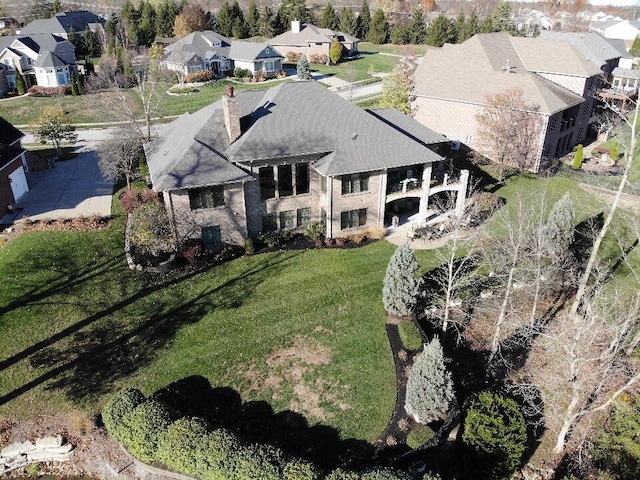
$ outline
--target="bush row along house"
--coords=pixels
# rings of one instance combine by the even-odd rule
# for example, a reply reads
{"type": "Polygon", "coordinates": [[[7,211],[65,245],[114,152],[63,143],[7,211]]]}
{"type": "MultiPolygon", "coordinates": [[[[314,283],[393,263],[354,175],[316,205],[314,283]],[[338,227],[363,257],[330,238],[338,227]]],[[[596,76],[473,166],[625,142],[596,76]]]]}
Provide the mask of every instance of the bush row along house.
{"type": "Polygon", "coordinates": [[[231,40],[211,30],[194,32],[171,44],[165,48],[166,55],[162,63],[163,67],[169,70],[181,72],[186,75],[204,71],[211,71],[218,76],[232,73],[235,68],[241,68],[248,69],[251,73],[262,72],[268,76],[273,76],[281,70],[284,57],[275,49],[271,45],[263,43],[231,40]]]}
{"type": "Polygon", "coordinates": [[[460,142],[490,158],[496,154],[486,148],[478,134],[478,117],[488,105],[488,97],[512,89],[521,90],[525,103],[533,107],[529,113],[538,116],[541,126],[538,137],[531,146],[536,155],[530,168],[535,171],[548,159],[564,155],[586,138],[597,91],[600,86],[602,72],[599,67],[588,61],[569,43],[543,39],[513,37],[505,32],[486,34],[479,34],[459,45],[446,44],[443,48],[429,50],[415,72],[412,107],[416,111],[415,118],[424,125],[446,135],[452,141],[460,142]]]}
{"type": "Polygon", "coordinates": [[[344,48],[345,56],[352,56],[358,54],[358,49],[359,39],[345,33],[325,28],[318,27],[309,23],[301,24],[300,21],[295,20],[291,22],[291,30],[275,37],[268,42],[278,49],[282,54],[287,55],[288,53],[305,54],[309,59],[313,54],[329,56],[330,48],[332,42],[336,37],[344,48]]]}
{"type": "Polygon", "coordinates": [[[450,177],[436,166],[446,160],[440,153],[448,140],[394,109],[363,110],[311,80],[282,84],[266,91],[245,91],[236,95],[231,87],[224,98],[192,114],[186,114],[165,126],[159,138],[145,146],[153,189],[161,193],[178,243],[193,238],[201,238],[205,245],[239,244],[263,231],[302,229],[313,222],[325,224],[327,237],[341,237],[367,228],[391,223],[391,216],[398,213],[417,214],[423,222],[429,214],[429,200],[432,195],[446,192],[456,196],[455,207],[459,213],[463,210],[468,180],[468,171],[450,177]]]}
{"type": "Polygon", "coordinates": [[[29,189],[28,183],[25,172],[27,168],[26,150],[21,146],[21,140],[25,135],[0,116],[0,207],[2,211],[0,218],[6,213],[10,212],[15,204],[29,189]]]}

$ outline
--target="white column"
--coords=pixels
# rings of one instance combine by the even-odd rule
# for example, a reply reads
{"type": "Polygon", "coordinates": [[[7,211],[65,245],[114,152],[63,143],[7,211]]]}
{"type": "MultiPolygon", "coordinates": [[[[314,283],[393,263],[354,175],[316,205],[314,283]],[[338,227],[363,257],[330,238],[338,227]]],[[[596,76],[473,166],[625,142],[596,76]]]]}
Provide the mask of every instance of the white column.
{"type": "Polygon", "coordinates": [[[460,184],[457,189],[457,193],[455,211],[455,215],[459,217],[464,214],[465,205],[466,201],[466,194],[468,186],[469,176],[469,170],[461,170],[460,180],[460,184]]]}
{"type": "Polygon", "coordinates": [[[383,170],[380,175],[380,190],[379,195],[378,226],[384,226],[384,221],[386,209],[386,199],[387,177],[387,170],[383,170]]]}
{"type": "Polygon", "coordinates": [[[422,194],[420,198],[419,213],[418,217],[420,224],[426,221],[428,206],[428,201],[430,188],[430,184],[432,172],[432,163],[426,163],[424,167],[422,178],[422,194]]]}

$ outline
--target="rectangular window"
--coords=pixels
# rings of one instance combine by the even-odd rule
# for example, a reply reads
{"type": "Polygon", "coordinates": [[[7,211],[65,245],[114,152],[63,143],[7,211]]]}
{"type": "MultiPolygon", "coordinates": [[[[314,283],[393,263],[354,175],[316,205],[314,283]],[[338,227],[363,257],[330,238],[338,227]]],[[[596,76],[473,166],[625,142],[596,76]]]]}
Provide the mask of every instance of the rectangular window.
{"type": "Polygon", "coordinates": [[[282,230],[295,228],[295,212],[293,210],[280,212],[280,229],[282,230]]]}
{"type": "Polygon", "coordinates": [[[549,125],[549,131],[552,132],[556,129],[558,118],[559,117],[555,116],[551,118],[549,125]]]}
{"type": "Polygon", "coordinates": [[[310,224],[311,222],[311,208],[303,208],[297,210],[297,227],[304,227],[310,224]]]}
{"type": "Polygon", "coordinates": [[[278,165],[278,196],[281,197],[289,196],[293,195],[292,170],[292,165],[278,165]]]}
{"type": "Polygon", "coordinates": [[[204,246],[209,248],[213,247],[222,246],[221,231],[220,226],[210,226],[208,227],[202,227],[202,242],[204,246]]]}
{"type": "Polygon", "coordinates": [[[259,172],[260,192],[262,200],[273,198],[275,197],[275,181],[274,176],[273,167],[260,167],[259,172]]]}
{"type": "Polygon", "coordinates": [[[296,166],[296,194],[304,194],[309,193],[309,186],[310,182],[309,177],[309,167],[307,163],[297,163],[296,166]]]}
{"type": "Polygon", "coordinates": [[[191,210],[212,208],[225,205],[224,192],[224,186],[214,186],[210,187],[191,189],[188,191],[191,210]]]}
{"type": "Polygon", "coordinates": [[[367,209],[363,207],[363,209],[347,211],[341,213],[341,229],[346,229],[353,228],[361,226],[366,225],[367,221],[367,209]]]}
{"type": "Polygon", "coordinates": [[[262,216],[262,230],[265,231],[276,231],[277,229],[277,217],[275,213],[270,213],[272,214],[267,214],[262,216]]]}
{"type": "Polygon", "coordinates": [[[361,174],[357,174],[347,175],[342,177],[342,195],[356,193],[365,192],[369,190],[369,175],[365,173],[361,174]]]}

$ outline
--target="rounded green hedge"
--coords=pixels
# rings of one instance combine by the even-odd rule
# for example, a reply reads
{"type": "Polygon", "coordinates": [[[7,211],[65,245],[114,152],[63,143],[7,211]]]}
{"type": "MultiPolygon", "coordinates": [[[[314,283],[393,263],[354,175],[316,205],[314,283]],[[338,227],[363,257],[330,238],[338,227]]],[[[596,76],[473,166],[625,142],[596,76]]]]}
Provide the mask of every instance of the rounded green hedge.
{"type": "Polygon", "coordinates": [[[130,415],[124,417],[123,422],[126,426],[125,441],[121,442],[129,449],[130,453],[142,461],[151,463],[157,459],[158,442],[161,436],[164,435],[172,420],[170,412],[165,405],[157,401],[151,399],[138,405],[130,415]]]}
{"type": "Polygon", "coordinates": [[[121,443],[126,444],[125,440],[128,436],[128,428],[123,421],[125,417],[130,415],[136,407],[147,400],[140,390],[131,388],[124,388],[112,396],[104,408],[102,414],[102,419],[105,426],[112,436],[121,443]]]}
{"type": "Polygon", "coordinates": [[[193,475],[198,474],[195,452],[202,448],[208,436],[207,426],[204,420],[196,418],[181,418],[169,425],[165,433],[161,435],[158,442],[157,459],[168,467],[174,470],[193,475]]]}

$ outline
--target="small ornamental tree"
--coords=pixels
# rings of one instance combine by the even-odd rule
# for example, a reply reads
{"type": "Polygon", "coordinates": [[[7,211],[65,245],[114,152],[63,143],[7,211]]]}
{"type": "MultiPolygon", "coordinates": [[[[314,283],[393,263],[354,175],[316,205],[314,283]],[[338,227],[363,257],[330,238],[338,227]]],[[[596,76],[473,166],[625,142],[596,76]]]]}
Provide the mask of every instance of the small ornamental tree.
{"type": "Polygon", "coordinates": [[[482,467],[491,478],[507,478],[519,468],[523,454],[526,448],[527,436],[525,419],[517,403],[512,399],[499,394],[488,391],[483,391],[470,398],[466,405],[463,440],[466,445],[470,447],[479,455],[482,467]]]}
{"type": "Polygon", "coordinates": [[[581,169],[584,158],[583,145],[579,144],[576,151],[573,162],[572,167],[577,170],[577,169],[581,169]]]}
{"type": "Polygon", "coordinates": [[[572,199],[567,192],[563,197],[554,204],[549,214],[548,221],[544,228],[545,245],[556,258],[563,258],[566,254],[574,238],[575,226],[575,211],[572,199]]]}
{"type": "Polygon", "coordinates": [[[400,316],[406,316],[411,314],[416,303],[416,298],[418,294],[421,283],[421,279],[415,277],[419,270],[418,261],[413,251],[407,243],[397,248],[390,260],[384,281],[383,292],[383,301],[385,309],[389,314],[400,316]]]}
{"type": "Polygon", "coordinates": [[[57,105],[50,105],[42,109],[37,122],[32,128],[34,134],[39,140],[43,144],[49,141],[53,144],[57,154],[61,155],[61,141],[75,141],[77,137],[75,133],[75,125],[68,122],[67,114],[61,106],[57,105]]]}
{"type": "Polygon", "coordinates": [[[298,80],[310,80],[312,76],[309,61],[304,53],[297,63],[296,70],[297,68],[297,76],[298,80]]]}
{"type": "Polygon", "coordinates": [[[332,63],[335,64],[339,63],[339,62],[342,57],[344,49],[343,45],[340,42],[337,38],[334,38],[330,46],[329,56],[332,63]]]}
{"type": "Polygon", "coordinates": [[[410,414],[420,423],[424,424],[442,418],[455,398],[451,373],[446,369],[443,351],[438,338],[434,337],[432,341],[424,346],[423,352],[416,358],[407,382],[406,391],[406,400],[405,409],[410,414]]]}
{"type": "Polygon", "coordinates": [[[23,95],[27,92],[26,83],[24,77],[20,71],[16,69],[16,87],[19,95],[23,95]]]}

